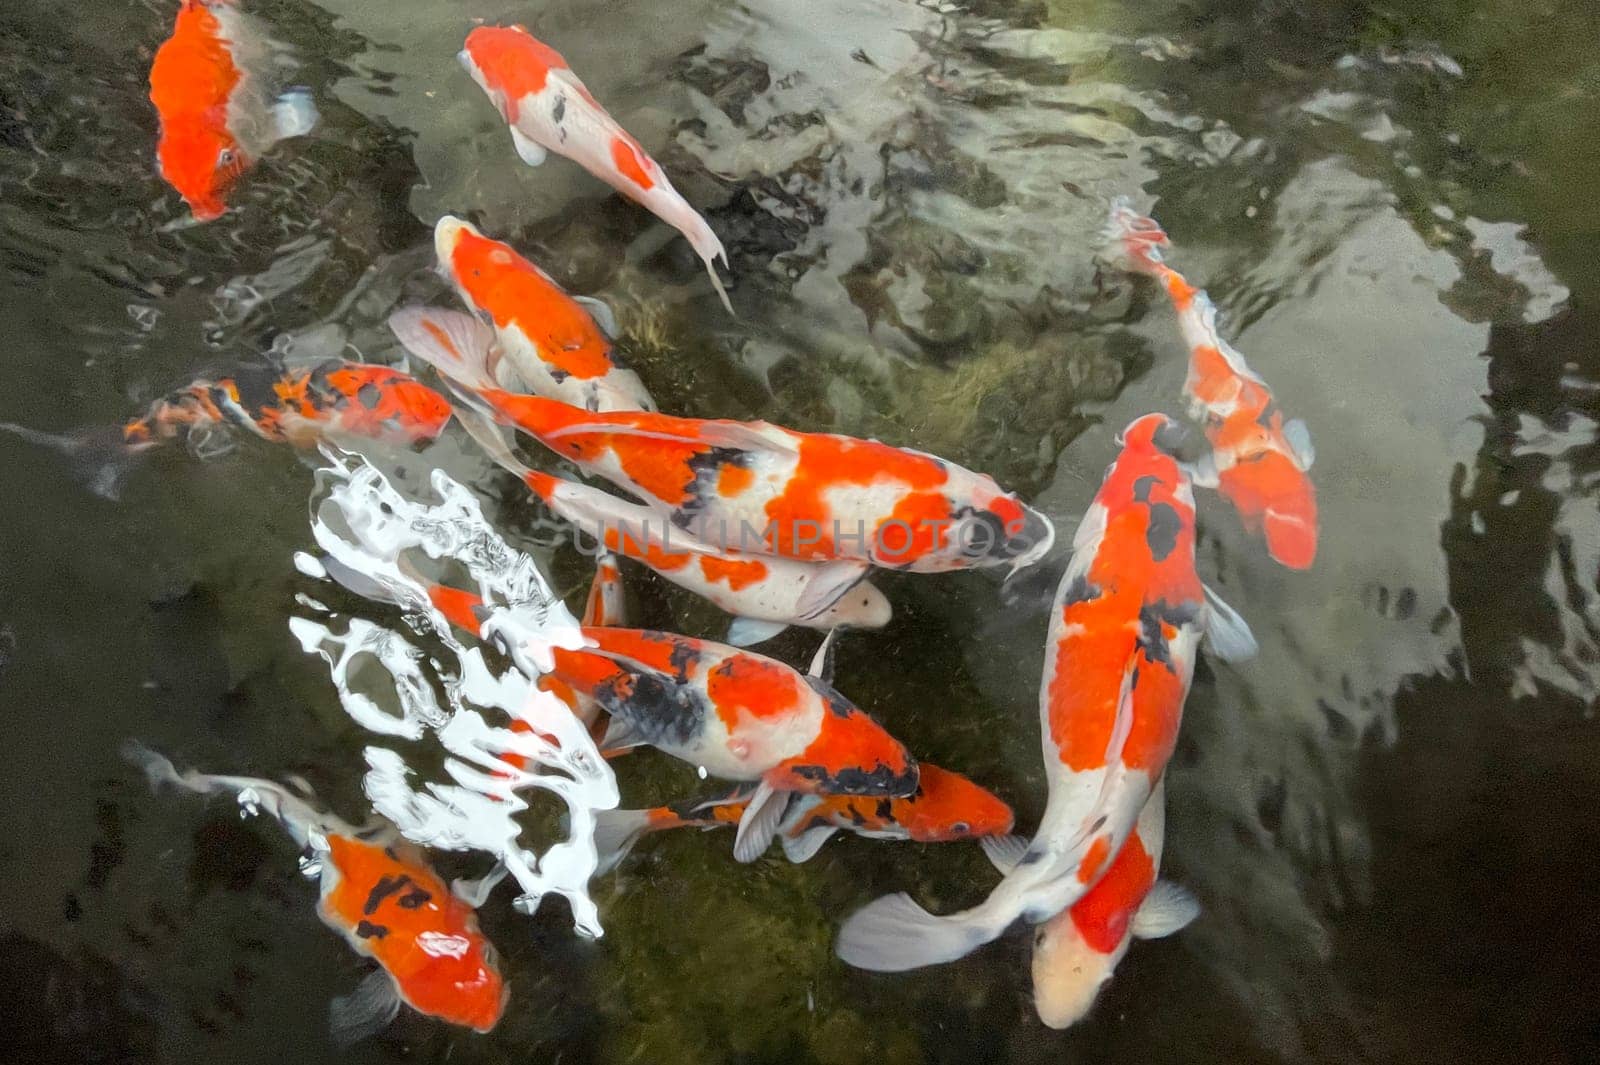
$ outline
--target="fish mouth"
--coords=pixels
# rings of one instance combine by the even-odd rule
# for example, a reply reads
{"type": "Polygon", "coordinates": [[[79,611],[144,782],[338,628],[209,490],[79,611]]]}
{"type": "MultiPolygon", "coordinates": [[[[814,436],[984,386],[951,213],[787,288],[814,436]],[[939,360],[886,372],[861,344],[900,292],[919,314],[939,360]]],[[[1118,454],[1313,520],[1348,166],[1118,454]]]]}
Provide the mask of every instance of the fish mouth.
{"type": "Polygon", "coordinates": [[[222,216],[226,210],[225,206],[219,201],[200,200],[187,202],[192,216],[197,223],[206,223],[214,221],[222,216]]]}

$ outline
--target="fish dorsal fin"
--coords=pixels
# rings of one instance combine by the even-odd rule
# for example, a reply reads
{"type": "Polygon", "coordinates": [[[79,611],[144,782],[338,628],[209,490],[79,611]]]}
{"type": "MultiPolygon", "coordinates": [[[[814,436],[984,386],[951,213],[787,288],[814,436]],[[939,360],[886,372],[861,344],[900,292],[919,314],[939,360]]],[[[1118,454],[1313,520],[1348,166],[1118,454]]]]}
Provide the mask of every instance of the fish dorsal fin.
{"type": "Polygon", "coordinates": [[[537,167],[546,161],[548,154],[546,149],[513,125],[509,127],[516,153],[523,162],[532,167],[537,167]]]}
{"type": "Polygon", "coordinates": [[[819,825],[806,830],[795,837],[786,836],[782,837],[782,845],[785,856],[791,863],[798,864],[804,863],[814,856],[825,842],[839,830],[835,827],[830,825],[819,825]]]}
{"type": "Polygon", "coordinates": [[[729,645],[737,647],[748,647],[765,642],[775,637],[789,627],[785,622],[771,621],[745,617],[736,617],[730,624],[725,638],[729,645]]]}
{"type": "Polygon", "coordinates": [[[796,449],[790,442],[771,440],[759,430],[743,423],[727,421],[702,421],[681,432],[672,432],[662,429],[651,429],[620,423],[573,423],[542,434],[551,440],[573,435],[603,434],[699,445],[744,452],[794,454],[796,449]]]}
{"type": "Polygon", "coordinates": [[[1173,934],[1190,924],[1200,913],[1200,904],[1188,890],[1170,881],[1162,880],[1156,882],[1131,920],[1130,931],[1135,938],[1142,939],[1160,938],[1173,934]]]}
{"type": "Polygon", "coordinates": [[[350,994],[335,998],[330,1005],[330,1027],[333,1040],[341,1047],[346,1048],[379,1032],[394,1020],[401,1006],[401,998],[392,978],[382,968],[369,973],[350,994]]]}
{"type": "Polygon", "coordinates": [[[573,300],[583,307],[607,338],[615,340],[622,334],[614,313],[609,305],[596,297],[586,296],[572,296],[573,300]]]}
{"type": "Polygon", "coordinates": [[[764,780],[756,790],[739,822],[734,848],[734,858],[741,863],[752,863],[767,850],[787,809],[789,792],[776,790],[764,780]]]}
{"type": "Polygon", "coordinates": [[[982,838],[979,842],[984,853],[996,870],[1003,875],[1008,875],[1020,865],[1028,847],[1028,840],[1020,835],[1011,834],[1002,836],[990,836],[982,838]]]}
{"type": "Polygon", "coordinates": [[[1206,636],[1211,650],[1219,659],[1232,662],[1242,661],[1252,657],[1258,652],[1258,645],[1246,621],[1209,586],[1204,586],[1204,595],[1207,607],[1206,616],[1206,636]]]}
{"type": "Polygon", "coordinates": [[[1300,419],[1292,419],[1283,424],[1283,434],[1292,451],[1298,465],[1304,470],[1310,470],[1315,460],[1315,452],[1313,443],[1306,423],[1300,419]]]}
{"type": "Polygon", "coordinates": [[[866,563],[848,562],[818,563],[796,603],[797,616],[802,620],[810,620],[821,614],[836,603],[852,588],[866,577],[870,567],[866,563]]]}

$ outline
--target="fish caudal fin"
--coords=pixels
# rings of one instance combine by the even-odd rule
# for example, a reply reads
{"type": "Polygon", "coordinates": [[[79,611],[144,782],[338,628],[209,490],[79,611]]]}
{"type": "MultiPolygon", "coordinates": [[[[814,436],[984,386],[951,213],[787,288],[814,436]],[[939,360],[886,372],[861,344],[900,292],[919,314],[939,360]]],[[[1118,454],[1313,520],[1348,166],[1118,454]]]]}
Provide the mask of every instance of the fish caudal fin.
{"type": "Polygon", "coordinates": [[[123,744],[121,752],[124,759],[142,770],[152,788],[158,788],[164,785],[172,785],[198,791],[188,780],[186,774],[180,772],[168,758],[136,740],[130,739],[123,744]]]}
{"type": "Polygon", "coordinates": [[[342,1048],[346,1048],[377,1033],[390,1024],[398,1014],[401,1004],[401,999],[393,980],[384,970],[378,969],[366,976],[350,994],[335,998],[330,1005],[330,1032],[335,1043],[342,1048]]]}
{"type": "Polygon", "coordinates": [[[51,449],[66,457],[73,472],[94,494],[111,501],[118,500],[127,477],[141,456],[156,444],[152,441],[129,444],[120,428],[98,428],[58,434],[47,433],[12,423],[0,423],[0,431],[8,432],[30,443],[51,449]]]}
{"type": "Polygon", "coordinates": [[[612,810],[597,812],[593,839],[598,858],[595,875],[601,875],[615,869],[648,830],[650,820],[648,810],[612,810]]]}
{"type": "Polygon", "coordinates": [[[495,335],[491,327],[476,317],[462,312],[413,305],[396,311],[387,319],[390,329],[409,352],[427,363],[452,382],[472,391],[499,389],[501,385],[494,376],[491,362],[495,349],[495,335]]]}
{"type": "Polygon", "coordinates": [[[899,972],[956,960],[1000,936],[1020,914],[994,906],[992,900],[965,912],[943,917],[930,914],[902,892],[877,899],[848,918],[841,927],[836,943],[836,954],[849,965],[872,971],[899,972]]]}
{"type": "Polygon", "coordinates": [[[276,134],[281,140],[310,134],[316,126],[320,117],[309,90],[302,87],[296,87],[284,92],[272,106],[272,116],[276,134]]]}

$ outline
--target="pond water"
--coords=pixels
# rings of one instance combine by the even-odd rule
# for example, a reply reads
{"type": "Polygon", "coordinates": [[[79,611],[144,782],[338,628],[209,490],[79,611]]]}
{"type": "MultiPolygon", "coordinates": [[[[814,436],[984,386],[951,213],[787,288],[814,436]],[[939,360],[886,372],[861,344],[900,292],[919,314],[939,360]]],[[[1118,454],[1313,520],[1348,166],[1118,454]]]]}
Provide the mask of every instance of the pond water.
{"type": "MultiPolygon", "coordinates": [[[[171,2],[9,0],[0,11],[0,314],[9,334],[0,419],[50,431],[120,423],[172,388],[302,337],[379,362],[401,357],[383,322],[397,304],[440,296],[428,227],[444,212],[467,216],[619,314],[625,350],[665,410],[881,437],[986,470],[1071,530],[1098,485],[1119,428],[1148,409],[1178,413],[1186,353],[1159,294],[1095,265],[1097,235],[1114,195],[1154,211],[1174,240],[1172,262],[1218,301],[1226,333],[1316,439],[1323,547],[1309,573],[1278,568],[1214,495],[1201,499],[1200,571],[1252,623],[1262,651],[1251,663],[1201,665],[1168,781],[1167,875],[1194,890],[1203,916],[1177,937],[1135,945],[1088,1021],[1058,1034],[1035,1018],[1021,933],[955,964],[896,976],[855,972],[831,956],[838,919],[884,891],[910,890],[938,912],[974,903],[995,881],[978,848],[835,840],[807,865],[732,863],[726,833],[664,835],[594,890],[607,935],[580,941],[558,901],[530,921],[497,897],[481,911],[513,986],[511,1010],[486,1037],[404,1013],[386,1033],[342,1052],[329,1041],[326,1010],[367,968],[324,926],[283,837],[226,805],[153,794],[117,750],[131,736],[211,771],[304,776],[330,805],[359,820],[365,732],[343,713],[325,668],[290,636],[315,458],[252,441],[208,462],[174,449],[140,464],[117,502],[94,496],[57,453],[0,435],[0,700],[8,741],[0,805],[2,1045],[37,1062],[1027,1062],[1580,1061],[1600,1055],[1596,1003],[1600,729],[1592,715],[1600,650],[1600,347],[1599,8],[1576,0],[1422,0],[1408,4],[1207,0],[506,2],[259,0],[248,7],[294,50],[324,120],[245,175],[224,218],[198,227],[155,171],[148,68],[175,15],[171,2]],[[564,160],[529,169],[454,57],[474,19],[525,23],[559,50],[724,238],[737,319],[725,315],[687,244],[564,160]]],[[[959,769],[1009,799],[1030,828],[1044,804],[1036,715],[1045,607],[1005,602],[985,575],[885,578],[897,619],[841,644],[836,682],[929,761],[959,769]]],[[[454,429],[422,455],[373,454],[413,488],[434,464],[477,488],[511,539],[539,512],[454,429]]],[[[723,616],[644,573],[629,571],[638,622],[716,637],[723,616]]],[[[691,768],[645,754],[618,765],[625,806],[700,792],[691,768]]],[[[587,579],[581,558],[555,555],[553,582],[576,601],[587,579]]],[[[803,664],[816,638],[791,631],[766,650],[803,664]]]]}

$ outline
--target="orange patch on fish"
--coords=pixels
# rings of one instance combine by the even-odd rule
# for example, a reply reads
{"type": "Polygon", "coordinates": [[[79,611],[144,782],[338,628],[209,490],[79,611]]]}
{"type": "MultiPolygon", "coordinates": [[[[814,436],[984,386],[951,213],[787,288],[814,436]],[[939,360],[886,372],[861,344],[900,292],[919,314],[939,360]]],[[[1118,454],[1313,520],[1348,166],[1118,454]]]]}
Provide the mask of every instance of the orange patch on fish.
{"type": "MultiPolygon", "coordinates": [[[[766,516],[777,524],[778,542],[772,546],[775,553],[798,558],[834,557],[837,548],[831,535],[833,514],[823,495],[835,487],[863,487],[887,481],[898,481],[907,495],[933,492],[947,483],[948,475],[939,461],[874,442],[823,435],[801,437],[796,469],[783,493],[766,505],[766,516]]],[[[898,506],[914,517],[932,514],[939,509],[902,499],[898,506]]],[[[842,529],[841,534],[876,536],[880,530],[842,529]]],[[[904,559],[912,561],[917,540],[915,526],[904,559]]],[[[938,517],[949,519],[947,505],[938,517]]]]}
{"type": "Polygon", "coordinates": [[[722,466],[717,483],[717,491],[723,498],[731,498],[743,493],[753,482],[755,473],[746,467],[735,463],[730,463],[722,466]]]}
{"type": "Polygon", "coordinates": [[[707,693],[725,727],[731,732],[737,730],[743,714],[769,721],[791,714],[800,706],[799,676],[779,663],[752,655],[735,653],[722,661],[707,674],[706,685],[707,693]]]}
{"type": "Polygon", "coordinates": [[[1129,923],[1156,880],[1155,864],[1136,831],[1125,843],[1104,875],[1070,910],[1072,920],[1086,943],[1093,949],[1105,954],[1111,954],[1126,936],[1129,923]]]}
{"type": "Polygon", "coordinates": [[[1068,603],[1063,609],[1063,622],[1071,630],[1054,647],[1055,662],[1048,694],[1050,734],[1062,763],[1076,773],[1105,767],[1127,663],[1136,642],[1130,625],[1137,620],[1138,603],[1127,601],[1119,602],[1113,591],[1104,590],[1099,597],[1082,603],[1068,603]]]}
{"type": "Polygon", "coordinates": [[[477,594],[440,585],[432,585],[427,589],[432,606],[443,614],[450,623],[468,632],[477,633],[483,625],[476,615],[476,609],[482,605],[483,600],[477,594]]]}
{"type": "Polygon", "coordinates": [[[558,52],[520,27],[479,26],[469,33],[464,47],[489,85],[504,96],[507,122],[517,122],[522,97],[543,91],[552,70],[568,68],[567,62],[558,52]]]}
{"type": "Polygon", "coordinates": [[[1266,538],[1269,554],[1280,563],[1294,569],[1307,569],[1314,561],[1318,540],[1318,510],[1310,478],[1286,455],[1274,449],[1228,467],[1219,475],[1219,490],[1239,511],[1242,523],[1250,530],[1260,529],[1266,538]]]}
{"type": "Polygon", "coordinates": [[[702,573],[708,581],[726,583],[730,590],[739,591],[766,578],[769,571],[766,564],[758,560],[724,559],[702,554],[699,559],[702,573]]]}
{"type": "MultiPolygon", "coordinates": [[[[474,305],[489,315],[500,329],[517,328],[537,346],[540,360],[561,373],[584,381],[603,377],[614,368],[609,341],[582,306],[510,246],[462,228],[451,253],[451,271],[474,305]]],[[[425,322],[431,333],[438,328],[425,322]]]]}
{"type": "Polygon", "coordinates": [[[1102,835],[1095,838],[1088,848],[1077,872],[1077,877],[1081,883],[1092,883],[1100,872],[1110,854],[1110,842],[1109,837],[1102,835]]]}
{"type": "Polygon", "coordinates": [[[645,156],[641,149],[629,139],[619,136],[614,136],[611,141],[610,152],[613,163],[621,174],[643,190],[649,190],[655,183],[649,174],[645,156]]]}

